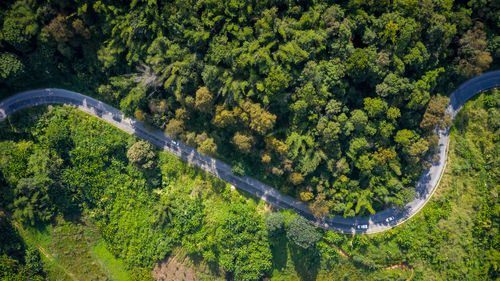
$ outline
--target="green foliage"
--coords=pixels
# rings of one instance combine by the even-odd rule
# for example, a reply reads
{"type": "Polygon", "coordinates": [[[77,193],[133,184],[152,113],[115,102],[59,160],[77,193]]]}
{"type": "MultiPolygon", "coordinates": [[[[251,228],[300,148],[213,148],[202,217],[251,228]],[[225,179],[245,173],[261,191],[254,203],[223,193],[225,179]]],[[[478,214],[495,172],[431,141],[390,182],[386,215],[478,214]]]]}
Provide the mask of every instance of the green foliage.
{"type": "Polygon", "coordinates": [[[43,275],[43,267],[38,249],[34,248],[28,248],[26,251],[25,261],[26,265],[26,268],[31,274],[36,275],[43,275]]]}
{"type": "MultiPolygon", "coordinates": [[[[176,247],[183,247],[193,259],[201,257],[214,268],[220,267],[239,280],[258,280],[268,273],[271,267],[271,254],[263,217],[257,213],[254,205],[248,205],[241,195],[231,193],[228,186],[213,177],[192,168],[174,157],[161,152],[149,169],[142,169],[142,165],[154,160],[155,152],[149,143],[133,141],[127,134],[73,109],[59,107],[45,112],[34,127],[28,128],[21,124],[13,125],[29,132],[35,143],[23,141],[1,141],[1,156],[4,161],[0,167],[9,185],[15,186],[14,198],[4,197],[11,202],[4,202],[17,217],[28,222],[44,222],[60,211],[67,211],[52,197],[55,187],[68,190],[58,194],[59,200],[72,202],[78,205],[71,211],[77,213],[80,208],[96,226],[112,254],[122,259],[138,280],[146,280],[150,275],[145,273],[158,261],[164,259],[176,247]],[[48,139],[61,140],[58,136],[67,136],[68,140],[61,147],[59,142],[49,144],[48,139]],[[21,199],[30,195],[32,200],[21,199]],[[129,161],[139,164],[129,166],[129,161]],[[127,151],[128,143],[134,143],[127,151]],[[59,152],[63,160],[58,160],[59,152]],[[26,202],[27,206],[16,202],[26,202]]],[[[70,238],[83,239],[73,224],[68,224],[56,229],[62,233],[66,230],[77,233],[70,238]]],[[[36,266],[36,257],[30,257],[32,267],[36,266]]],[[[68,242],[65,238],[59,237],[61,245],[68,242]]],[[[196,139],[204,142],[207,134],[196,139]]],[[[6,248],[6,252],[14,250],[6,248]]]]}
{"type": "Polygon", "coordinates": [[[4,18],[2,32],[2,39],[19,51],[26,52],[31,49],[30,42],[32,37],[38,33],[39,27],[33,9],[34,4],[30,1],[17,1],[12,7],[8,15],[4,18]]]}
{"type": "Polygon", "coordinates": [[[137,87],[132,89],[128,95],[122,100],[121,99],[120,106],[121,110],[125,115],[129,116],[133,116],[136,109],[140,108],[144,105],[145,101],[146,93],[144,88],[140,87],[137,87]]]}
{"type": "Polygon", "coordinates": [[[252,146],[255,141],[254,137],[251,135],[246,134],[238,132],[234,135],[233,140],[233,142],[241,152],[245,153],[247,154],[251,152],[252,146]]]}
{"type": "Polygon", "coordinates": [[[212,108],[213,98],[212,94],[209,91],[207,87],[202,87],[196,91],[196,96],[195,107],[202,112],[206,113],[210,112],[212,108]]]}
{"type": "Polygon", "coordinates": [[[25,66],[21,60],[15,54],[9,53],[0,53],[0,77],[9,83],[13,83],[18,82],[20,78],[22,78],[25,73],[25,66]]]}
{"type": "MultiPolygon", "coordinates": [[[[36,125],[27,126],[22,120],[11,123],[16,131],[29,133],[30,142],[19,139],[0,142],[1,170],[7,184],[15,187],[29,179],[33,182],[46,174],[58,177],[48,179],[55,184],[63,180],[72,192],[62,194],[79,203],[98,228],[111,252],[124,260],[127,266],[140,278],[150,278],[145,269],[169,254],[174,247],[182,247],[190,257],[202,259],[208,263],[226,270],[235,280],[257,280],[267,275],[284,278],[334,278],[347,273],[361,280],[407,279],[410,271],[379,270],[401,262],[415,266],[415,276],[429,280],[442,278],[456,279],[460,276],[473,278],[494,279],[498,274],[496,243],[499,226],[495,185],[498,181],[496,160],[498,142],[495,133],[498,127],[498,90],[466,105],[457,116],[450,147],[449,170],[445,173],[440,188],[425,208],[411,220],[396,229],[372,236],[352,236],[326,232],[323,236],[303,218],[284,212],[273,213],[266,218],[258,212],[254,204],[231,191],[227,185],[203,173],[197,172],[174,157],[160,152],[157,162],[162,173],[156,175],[127,164],[128,137],[120,131],[68,108],[50,110],[44,113],[36,125]],[[349,260],[345,260],[330,243],[334,243],[353,257],[349,260]],[[61,136],[68,136],[71,140],[64,142],[61,136]],[[59,161],[59,153],[65,161],[59,161]]],[[[36,276],[25,274],[27,266],[37,267],[36,250],[26,254],[26,265],[7,256],[1,258],[2,273],[10,280],[26,280],[38,280],[36,276]]],[[[1,224],[3,233],[2,254],[24,251],[11,225],[6,219],[7,224],[1,224]]],[[[360,163],[376,161],[377,165],[387,165],[395,156],[395,148],[378,149],[370,156],[361,152],[352,154],[359,156],[360,163]]],[[[353,194],[356,203],[351,211],[366,214],[373,211],[369,198],[372,194],[368,192],[353,194]]],[[[401,130],[398,142],[411,148],[422,141],[410,130],[401,130]]],[[[395,188],[403,196],[409,192],[395,177],[386,182],[387,188],[395,188]]],[[[327,206],[321,193],[311,200],[314,210],[327,206]]],[[[63,234],[75,227],[68,224],[58,227],[58,241],[66,241],[63,234]]],[[[408,199],[395,197],[388,199],[398,205],[408,199]]],[[[335,166],[339,171],[345,169],[346,162],[340,160],[335,166]]],[[[55,211],[59,211],[58,204],[48,201],[48,205],[55,211]]],[[[24,135],[6,134],[7,137],[18,138],[24,135]]],[[[7,204],[11,210],[15,211],[16,205],[7,204]]],[[[11,203],[15,198],[1,197],[11,203]]]]}
{"type": "Polygon", "coordinates": [[[129,148],[127,152],[127,157],[131,163],[135,164],[141,167],[141,168],[148,169],[152,168],[155,164],[154,158],[156,156],[153,150],[153,146],[148,142],[144,141],[138,141],[129,148]]]}
{"type": "MultiPolygon", "coordinates": [[[[214,155],[229,163],[242,161],[250,175],[277,187],[281,179],[295,177],[299,172],[303,178],[297,185],[288,189],[289,195],[297,195],[301,189],[310,187],[315,195],[323,193],[327,204],[343,206],[346,212],[354,213],[357,196],[337,196],[340,189],[355,193],[370,189],[371,195],[367,199],[376,211],[392,206],[395,198],[408,199],[404,191],[414,186],[419,174],[426,166],[426,160],[433,153],[432,128],[436,120],[444,127],[448,120],[429,111],[438,93],[445,95],[462,82],[459,77],[472,77],[498,63],[498,36],[495,12],[498,7],[490,1],[439,1],[421,5],[413,1],[346,1],[339,3],[265,1],[261,2],[229,1],[222,3],[203,1],[195,3],[176,1],[161,4],[155,1],[72,3],[17,0],[2,5],[0,41],[0,74],[5,94],[10,95],[15,87],[33,88],[54,85],[86,93],[119,107],[128,116],[132,116],[198,148],[203,154],[214,155]],[[373,166],[370,159],[379,147],[395,147],[396,156],[388,165],[373,166]],[[398,145],[393,136],[403,129],[415,133],[413,141],[407,145],[398,145]],[[404,189],[386,189],[383,193],[376,182],[389,182],[393,177],[402,183],[404,189]],[[342,182],[334,165],[342,158],[350,168],[342,170],[347,182],[342,182]],[[369,143],[361,149],[366,153],[354,155],[350,145],[362,139],[369,143]],[[271,160],[261,161],[262,154],[271,160]],[[291,150],[277,144],[286,143],[291,150]]],[[[344,216],[344,211],[331,210],[335,214],[344,216]]]]}
{"type": "Polygon", "coordinates": [[[26,249],[24,242],[10,220],[4,212],[0,212],[0,229],[2,236],[0,239],[0,280],[45,280],[45,273],[41,261],[38,250],[34,248],[29,247],[26,249]]]}
{"type": "MultiPolygon", "coordinates": [[[[2,2],[0,12],[0,72],[2,97],[14,93],[14,88],[37,88],[54,85],[87,93],[120,107],[127,116],[136,116],[197,147],[204,154],[217,155],[227,162],[250,168],[248,173],[274,186],[283,186],[283,178],[295,184],[282,189],[297,197],[305,189],[315,197],[308,202],[317,215],[323,215],[326,207],[339,216],[365,215],[392,205],[400,206],[412,199],[414,185],[435,145],[434,125],[446,126],[448,121],[442,114],[446,101],[437,94],[445,95],[463,81],[459,77],[472,77],[498,63],[498,6],[492,1],[346,1],[336,4],[313,2],[275,2],[215,1],[157,3],[153,1],[105,1],[73,3],[62,1],[43,2],[19,0],[2,2]]],[[[166,231],[176,225],[173,210],[178,203],[143,191],[164,188],[175,178],[157,175],[158,170],[143,171],[127,163],[127,141],[113,129],[106,130],[96,121],[76,122],[73,115],[52,114],[35,129],[25,128],[2,136],[0,147],[0,168],[2,172],[2,206],[29,223],[49,220],[55,212],[79,209],[91,210],[104,215],[94,219],[116,248],[114,252],[128,257],[128,263],[148,264],[180,243],[178,237],[145,230],[157,224],[166,231]],[[121,221],[128,230],[134,229],[133,218],[119,213],[131,206],[144,210],[132,215],[151,222],[141,225],[145,239],[161,245],[156,250],[144,243],[139,230],[132,235],[116,231],[117,226],[106,228],[107,220],[121,221]],[[123,193],[127,198],[114,198],[123,193]],[[87,132],[99,132],[89,137],[87,132]]],[[[482,211],[475,232],[457,243],[451,231],[441,229],[436,223],[447,218],[450,204],[441,201],[426,213],[426,226],[415,227],[417,232],[431,235],[419,240],[408,231],[394,236],[386,249],[378,239],[375,246],[363,238],[354,238],[351,246],[343,240],[343,249],[356,251],[357,263],[342,262],[325,244],[317,243],[323,256],[320,263],[315,255],[292,250],[291,264],[300,264],[297,274],[302,278],[344,279],[346,275],[356,279],[384,279],[385,274],[357,271],[357,265],[372,271],[373,263],[390,265],[388,259],[403,261],[430,260],[425,271],[416,272],[415,278],[431,279],[437,276],[447,279],[497,279],[496,233],[495,196],[489,196],[487,201],[467,204],[482,211]],[[338,274],[315,275],[319,263],[338,269],[338,274]],[[485,255],[474,247],[471,238],[484,242],[485,255]],[[461,263],[462,256],[473,256],[484,263],[461,263]],[[454,245],[466,245],[472,250],[462,251],[454,245]],[[456,254],[448,254],[450,248],[456,248],[456,254]]],[[[456,139],[456,149],[462,162],[452,168],[457,175],[482,171],[477,177],[484,181],[467,185],[482,188],[495,172],[485,168],[495,161],[491,143],[482,133],[498,125],[494,99],[490,96],[465,118],[457,119],[463,130],[474,130],[476,141],[456,139]]],[[[258,262],[243,265],[245,272],[238,272],[235,263],[241,264],[248,253],[244,251],[233,256],[221,255],[215,245],[199,254],[213,263],[226,265],[233,279],[259,279],[269,270],[267,254],[258,262]]],[[[192,211],[185,217],[209,218],[198,213],[200,203],[181,205],[192,211]]],[[[188,190],[196,198],[208,186],[198,184],[188,190]]],[[[197,233],[204,226],[182,223],[180,228],[197,233]]],[[[454,220],[471,222],[464,216],[454,220]]],[[[216,236],[212,232],[205,240],[216,236]]]]}
{"type": "Polygon", "coordinates": [[[44,277],[36,274],[29,271],[29,269],[23,266],[16,260],[6,255],[2,255],[0,258],[0,276],[1,280],[11,280],[16,281],[31,280],[35,280],[39,281],[44,280],[44,277]]]}
{"type": "MultiPolygon", "coordinates": [[[[497,244],[500,224],[498,209],[498,163],[497,158],[499,142],[497,138],[499,106],[498,102],[499,92],[495,90],[488,94],[484,94],[469,102],[461,110],[455,118],[455,125],[452,129],[447,167],[440,184],[434,195],[424,208],[410,220],[392,230],[369,236],[360,235],[355,237],[328,232],[324,235],[325,240],[336,245],[352,256],[352,263],[364,273],[357,279],[376,280],[388,280],[396,271],[379,269],[396,264],[407,264],[414,267],[414,278],[425,280],[446,280],[469,279],[494,280],[499,277],[497,244]]],[[[336,251],[320,242],[318,246],[322,254],[322,260],[332,260],[325,272],[349,272],[350,276],[356,275],[358,271],[351,269],[350,264],[335,259],[338,255],[336,251]]]]}
{"type": "Polygon", "coordinates": [[[284,219],[283,215],[279,212],[273,212],[268,216],[267,216],[265,221],[266,223],[266,228],[270,236],[276,236],[284,232],[285,228],[284,227],[284,219]]]}
{"type": "Polygon", "coordinates": [[[243,164],[241,162],[237,162],[236,165],[235,163],[231,169],[231,172],[236,175],[239,176],[245,176],[246,174],[245,168],[243,164]]]}
{"type": "Polygon", "coordinates": [[[303,249],[307,249],[315,247],[316,243],[322,238],[321,234],[317,232],[315,228],[303,217],[298,214],[289,224],[287,230],[287,237],[290,241],[303,248],[303,249]]]}

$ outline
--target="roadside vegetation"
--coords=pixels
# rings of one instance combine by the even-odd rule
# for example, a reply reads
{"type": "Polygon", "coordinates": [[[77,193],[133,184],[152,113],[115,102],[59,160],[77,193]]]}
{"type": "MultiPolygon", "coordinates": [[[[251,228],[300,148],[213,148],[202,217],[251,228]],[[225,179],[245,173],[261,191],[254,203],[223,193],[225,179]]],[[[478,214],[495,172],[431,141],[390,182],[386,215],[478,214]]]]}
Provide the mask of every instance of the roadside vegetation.
{"type": "MultiPolygon", "coordinates": [[[[234,174],[250,175],[308,204],[315,216],[365,216],[390,206],[402,206],[414,197],[414,185],[438,145],[434,129],[450,124],[444,110],[448,93],[466,79],[500,66],[499,1],[399,1],[303,1],[187,0],[163,1],[76,1],[0,0],[0,99],[22,90],[44,87],[60,87],[92,96],[116,107],[153,128],[232,165],[234,174]]],[[[186,256],[193,268],[179,271],[201,279],[270,280],[496,280],[500,277],[499,190],[499,91],[492,91],[468,103],[454,121],[447,169],[438,190],[426,207],[406,224],[381,234],[354,236],[319,230],[289,210],[275,210],[248,194],[232,189],[228,184],[97,119],[67,107],[43,107],[22,111],[0,123],[0,280],[92,279],[151,280],[153,266],[171,256],[186,256]]]]}
{"type": "Polygon", "coordinates": [[[389,206],[402,206],[414,197],[413,187],[438,142],[433,130],[436,125],[446,125],[448,120],[444,114],[448,91],[463,81],[498,64],[500,40],[498,29],[499,5],[497,1],[370,1],[356,0],[334,1],[212,1],[114,1],[56,1],[10,0],[0,2],[0,90],[5,97],[22,88],[55,86],[80,91],[119,107],[123,112],[167,133],[206,154],[220,158],[232,165],[234,173],[254,176],[276,188],[307,203],[317,217],[332,215],[365,216],[389,206]]]}
{"type": "Polygon", "coordinates": [[[1,264],[3,278],[20,280],[42,278],[71,280],[71,274],[82,279],[105,277],[115,280],[150,280],[153,266],[170,255],[181,253],[192,261],[190,266],[204,269],[199,274],[200,279],[230,278],[236,280],[258,280],[266,276],[274,280],[319,280],[330,279],[365,280],[405,280],[412,276],[413,280],[452,280],[465,279],[494,280],[499,277],[498,256],[499,242],[498,181],[500,176],[498,131],[500,127],[500,92],[496,90],[468,102],[456,118],[452,132],[448,164],[439,189],[423,210],[404,225],[380,234],[351,236],[317,229],[289,210],[273,211],[263,202],[231,188],[228,184],[142,142],[95,118],[68,107],[43,107],[17,113],[0,124],[0,166],[2,185],[2,222],[1,264]]]}

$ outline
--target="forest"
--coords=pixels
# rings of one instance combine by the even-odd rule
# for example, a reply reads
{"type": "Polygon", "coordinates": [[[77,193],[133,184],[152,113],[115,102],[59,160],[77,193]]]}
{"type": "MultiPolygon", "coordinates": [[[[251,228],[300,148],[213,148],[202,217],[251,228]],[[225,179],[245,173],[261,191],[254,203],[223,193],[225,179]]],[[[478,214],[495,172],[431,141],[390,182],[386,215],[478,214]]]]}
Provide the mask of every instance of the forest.
{"type": "MultiPolygon", "coordinates": [[[[0,100],[23,90],[54,87],[76,91],[120,108],[126,115],[231,165],[235,174],[252,176],[289,195],[306,202],[316,217],[335,216],[366,216],[391,206],[400,207],[415,197],[414,184],[433,157],[438,140],[434,129],[452,125],[445,111],[450,92],[469,78],[500,67],[500,2],[485,0],[354,0],[332,1],[274,0],[171,0],[100,0],[0,0],[0,100]]],[[[500,276],[499,142],[500,92],[494,89],[467,103],[453,122],[447,170],[438,189],[427,206],[407,223],[378,235],[349,235],[318,229],[290,210],[277,210],[220,180],[97,119],[69,107],[51,106],[23,110],[0,123],[0,280],[151,280],[154,265],[178,254],[193,262],[199,280],[497,280],[500,276]]]]}
{"type": "Polygon", "coordinates": [[[413,198],[415,183],[435,150],[437,139],[433,128],[450,125],[444,110],[449,92],[463,81],[497,65],[500,56],[499,5],[496,1],[454,1],[450,0],[394,1],[353,0],[347,1],[234,0],[170,1],[81,1],[61,0],[47,1],[21,0],[0,2],[0,72],[1,96],[5,97],[23,89],[48,86],[76,90],[119,107],[123,112],[207,154],[226,161],[237,174],[254,176],[284,193],[306,202],[316,217],[339,215],[346,217],[365,216],[390,206],[402,206],[413,198]]]}
{"type": "MultiPolygon", "coordinates": [[[[500,91],[496,90],[468,102],[456,118],[452,133],[448,166],[437,192],[421,212],[401,226],[376,235],[345,235],[315,228],[305,219],[288,210],[270,210],[266,203],[245,193],[232,190],[228,184],[201,170],[190,166],[173,155],[158,151],[149,144],[139,140],[100,120],[69,107],[42,107],[19,112],[0,124],[0,210],[0,280],[73,280],[55,274],[50,262],[40,257],[35,245],[26,241],[24,232],[37,233],[51,226],[54,231],[48,250],[57,251],[59,240],[65,240],[85,224],[93,224],[103,241],[106,251],[121,261],[128,277],[118,280],[151,280],[151,269],[157,263],[180,250],[200,268],[206,269],[198,275],[199,280],[260,280],[265,277],[274,280],[406,280],[412,276],[413,280],[492,280],[499,278],[500,212],[498,199],[499,165],[500,91]]],[[[76,268],[86,269],[79,277],[84,280],[97,275],[96,260],[77,264],[76,268]]],[[[71,248],[59,253],[72,260],[85,261],[71,248]]]]}

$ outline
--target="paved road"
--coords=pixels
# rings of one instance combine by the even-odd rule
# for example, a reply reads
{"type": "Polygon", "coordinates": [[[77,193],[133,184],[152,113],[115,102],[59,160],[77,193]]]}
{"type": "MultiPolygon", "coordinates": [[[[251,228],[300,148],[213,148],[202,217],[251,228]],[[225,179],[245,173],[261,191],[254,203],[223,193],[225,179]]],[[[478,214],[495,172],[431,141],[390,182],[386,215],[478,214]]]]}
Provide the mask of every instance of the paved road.
{"type": "MultiPolygon", "coordinates": [[[[434,192],[445,169],[449,139],[449,129],[437,132],[439,136],[439,148],[440,160],[432,165],[430,169],[425,171],[416,186],[417,195],[415,199],[404,206],[402,210],[395,208],[389,208],[365,218],[360,217],[348,218],[337,217],[322,219],[317,219],[313,217],[307,206],[291,197],[284,195],[272,188],[250,177],[240,177],[233,174],[230,166],[216,159],[202,155],[196,150],[166,136],[162,132],[146,130],[141,123],[132,118],[127,118],[117,109],[97,100],[81,94],[61,89],[38,89],[17,94],[6,99],[0,103],[0,121],[4,120],[7,116],[24,108],[49,104],[58,104],[72,106],[99,118],[119,128],[166,150],[245,191],[254,195],[279,208],[292,208],[318,226],[343,233],[375,233],[387,230],[406,221],[419,211],[426,203],[434,192]]],[[[464,103],[473,96],[482,91],[500,86],[500,71],[493,71],[471,79],[464,83],[450,95],[450,103],[446,111],[454,117],[464,103]]]]}

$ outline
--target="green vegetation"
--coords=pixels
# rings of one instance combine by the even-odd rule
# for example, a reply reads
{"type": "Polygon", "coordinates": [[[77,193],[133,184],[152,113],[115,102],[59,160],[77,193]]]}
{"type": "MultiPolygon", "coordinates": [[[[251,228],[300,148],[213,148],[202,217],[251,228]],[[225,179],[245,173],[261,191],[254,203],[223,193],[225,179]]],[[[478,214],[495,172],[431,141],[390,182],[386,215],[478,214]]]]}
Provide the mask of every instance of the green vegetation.
{"type": "MultiPolygon", "coordinates": [[[[0,16],[0,87],[3,97],[23,87],[57,86],[87,93],[121,108],[123,112],[195,147],[204,154],[219,157],[235,167],[235,173],[257,177],[284,192],[307,202],[317,218],[334,214],[345,216],[366,215],[390,206],[401,206],[414,197],[413,187],[436,143],[433,127],[446,124],[443,108],[447,101],[444,95],[466,78],[479,74],[499,62],[498,5],[495,1],[368,1],[362,0],[326,1],[246,1],[242,0],[162,1],[52,1],[11,0],[2,2],[0,16]]],[[[23,208],[38,211],[15,215],[28,221],[43,221],[50,218],[52,210],[44,209],[42,205],[23,208]]],[[[33,189],[47,185],[34,177],[19,182],[25,194],[19,204],[28,204],[33,189]]]]}
{"type": "Polygon", "coordinates": [[[125,269],[123,264],[109,253],[106,248],[102,247],[103,241],[101,240],[97,231],[94,227],[85,222],[75,222],[65,221],[61,218],[58,218],[53,225],[41,225],[37,227],[23,227],[18,224],[16,225],[20,235],[27,244],[33,249],[38,249],[41,253],[45,271],[49,280],[103,280],[107,279],[116,280],[130,280],[129,274],[125,269]],[[93,250],[98,249],[98,253],[93,250]]]}
{"type": "MultiPolygon", "coordinates": [[[[101,121],[70,108],[51,108],[47,110],[35,109],[28,115],[21,113],[1,124],[4,137],[10,139],[0,142],[0,169],[7,186],[2,205],[14,214],[14,219],[29,225],[51,222],[59,215],[83,215],[95,225],[111,254],[122,259],[126,268],[132,272],[132,278],[147,279],[149,274],[143,274],[144,269],[151,269],[155,262],[164,258],[176,247],[182,246],[193,260],[198,260],[209,264],[215,273],[221,270],[239,280],[257,280],[271,268],[271,255],[263,217],[256,211],[257,205],[232,191],[226,183],[189,166],[175,157],[164,153],[157,154],[149,144],[139,141],[101,121]],[[44,179],[43,192],[34,187],[23,193],[18,191],[27,189],[19,182],[25,182],[27,178],[44,179]],[[50,214],[43,217],[29,215],[37,213],[32,206],[50,214]],[[15,204],[28,195],[30,204],[15,204]],[[31,122],[34,115],[41,116],[36,123],[31,122]],[[157,162],[144,167],[147,163],[156,158],[157,162]],[[57,164],[57,168],[45,173],[57,164]]],[[[68,223],[54,229],[54,236],[60,228],[63,236],[54,237],[55,243],[76,245],[78,240],[84,240],[83,234],[77,230],[78,226],[68,223]]],[[[78,264],[91,264],[92,249],[85,244],[78,244],[87,254],[70,253],[86,257],[87,260],[62,259],[59,263],[70,270],[78,264]],[[73,260],[75,264],[64,263],[73,260]]],[[[56,245],[54,253],[67,251],[68,247],[56,245]]],[[[93,264],[92,272],[101,272],[98,264],[93,264]]]]}
{"type": "MultiPolygon", "coordinates": [[[[148,280],[151,266],[179,248],[195,263],[209,269],[215,277],[230,277],[236,280],[257,280],[266,276],[274,280],[302,279],[307,280],[337,279],[368,280],[406,280],[412,273],[408,268],[414,267],[414,280],[469,279],[494,280],[499,277],[498,262],[499,225],[498,200],[498,137],[500,106],[500,92],[495,90],[466,104],[457,117],[452,133],[448,165],[439,189],[424,209],[408,222],[397,228],[377,235],[352,236],[314,229],[303,219],[290,211],[268,212],[263,202],[231,190],[227,184],[181,161],[174,156],[152,150],[156,164],[146,170],[130,161],[126,153],[138,142],[132,137],[94,118],[67,107],[39,108],[17,114],[0,124],[2,133],[0,169],[5,185],[1,207],[13,214],[27,205],[12,204],[25,194],[15,192],[21,179],[15,174],[25,170],[24,177],[36,177],[54,162],[59,163],[58,174],[49,175],[62,196],[54,197],[52,187],[48,187],[48,209],[55,211],[49,222],[31,228],[29,220],[25,220],[23,237],[29,246],[41,246],[55,256],[52,262],[42,257],[45,275],[52,279],[67,279],[68,272],[81,275],[78,266],[85,265],[94,276],[112,276],[116,279],[148,280]],[[52,157],[50,161],[39,161],[36,169],[30,167],[30,160],[41,155],[40,149],[52,157]],[[61,220],[61,214],[69,217],[77,215],[89,220],[85,224],[61,220]],[[85,259],[72,263],[67,257],[69,247],[85,259]]],[[[2,245],[3,262],[13,268],[6,274],[22,274],[30,265],[23,259],[25,246],[5,215],[2,245]]]]}
{"type": "MultiPolygon", "coordinates": [[[[9,0],[0,2],[0,98],[21,90],[47,86],[76,90],[112,104],[147,125],[232,165],[234,174],[253,176],[306,203],[316,217],[367,215],[390,206],[402,206],[414,197],[414,185],[438,145],[434,128],[451,124],[444,111],[449,91],[466,79],[500,65],[499,4],[494,1],[402,1],[301,1],[187,0],[165,1],[53,1],[9,0]]],[[[499,179],[499,91],[492,91],[467,104],[456,119],[452,133],[448,167],[434,197],[421,212],[401,227],[373,236],[348,236],[316,229],[291,211],[269,212],[265,203],[243,192],[233,191],[227,184],[96,119],[66,107],[46,107],[24,111],[0,123],[0,280],[88,279],[150,280],[152,265],[179,250],[218,279],[257,280],[268,277],[272,280],[407,280],[495,280],[500,278],[498,183],[499,179]]]]}
{"type": "MultiPolygon", "coordinates": [[[[500,114],[500,92],[496,90],[491,93],[482,95],[466,104],[456,117],[452,131],[447,167],[439,187],[431,200],[420,213],[401,226],[383,233],[374,235],[349,237],[330,232],[325,233],[324,240],[333,243],[354,257],[352,259],[358,266],[378,268],[400,263],[412,265],[415,269],[414,280],[497,280],[500,276],[498,264],[499,250],[499,234],[500,219],[498,195],[500,175],[499,154],[500,143],[498,137],[500,114]]],[[[343,266],[337,269],[342,270],[343,266]]]]}

